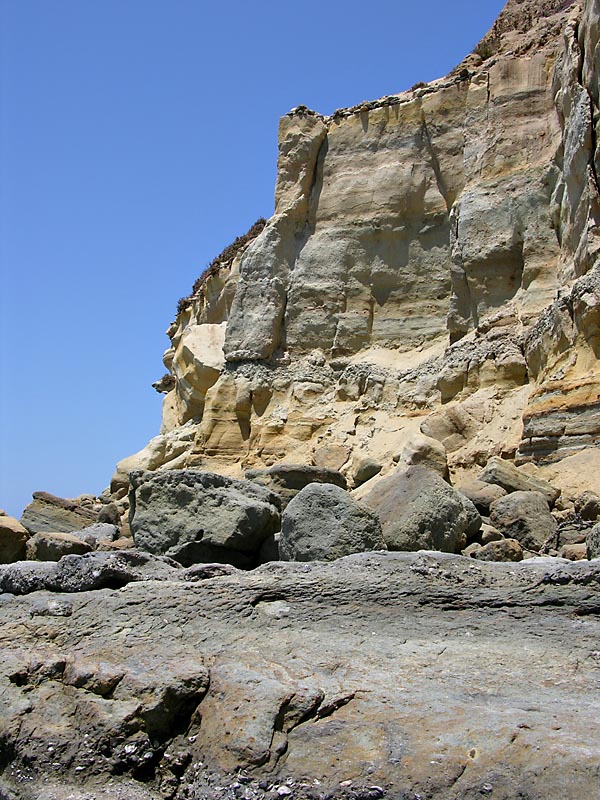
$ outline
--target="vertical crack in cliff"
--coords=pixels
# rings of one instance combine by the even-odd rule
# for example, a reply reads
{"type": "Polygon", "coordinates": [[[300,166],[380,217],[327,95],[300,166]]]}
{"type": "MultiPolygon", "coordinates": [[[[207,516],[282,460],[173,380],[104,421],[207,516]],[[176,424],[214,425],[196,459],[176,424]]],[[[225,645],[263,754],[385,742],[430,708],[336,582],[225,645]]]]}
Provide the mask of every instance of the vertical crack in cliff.
{"type": "Polygon", "coordinates": [[[450,198],[442,173],[439,160],[435,151],[430,135],[424,110],[421,107],[421,129],[422,137],[428,152],[432,169],[435,176],[438,189],[445,202],[448,215],[453,204],[450,198]]]}

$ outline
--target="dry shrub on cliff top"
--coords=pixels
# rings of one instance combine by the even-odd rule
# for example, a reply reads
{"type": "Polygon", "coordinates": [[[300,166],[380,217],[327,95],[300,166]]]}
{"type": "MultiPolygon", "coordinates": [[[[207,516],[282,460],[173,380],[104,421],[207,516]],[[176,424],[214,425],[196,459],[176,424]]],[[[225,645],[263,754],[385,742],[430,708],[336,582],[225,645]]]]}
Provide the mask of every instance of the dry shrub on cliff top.
{"type": "Polygon", "coordinates": [[[201,295],[208,278],[218,273],[224,267],[230,265],[238,254],[254,239],[261,233],[268,221],[262,217],[256,221],[246,233],[238,237],[221,252],[218,256],[214,258],[193,284],[192,292],[189,296],[181,298],[178,302],[177,311],[178,314],[185,310],[195,296],[201,295]]]}

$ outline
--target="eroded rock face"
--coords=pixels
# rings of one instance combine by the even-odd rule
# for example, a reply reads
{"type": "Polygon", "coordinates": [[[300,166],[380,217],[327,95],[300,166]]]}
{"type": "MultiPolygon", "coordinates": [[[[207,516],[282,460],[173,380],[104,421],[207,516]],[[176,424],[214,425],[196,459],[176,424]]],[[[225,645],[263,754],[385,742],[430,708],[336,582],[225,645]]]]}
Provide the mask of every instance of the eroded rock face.
{"type": "Polygon", "coordinates": [[[301,106],[281,119],[275,214],[233,259],[211,273],[182,308],[169,331],[171,346],[164,357],[172,382],[164,402],[162,432],[141,452],[119,463],[113,490],[124,492],[131,469],[200,467],[239,478],[249,468],[265,469],[282,462],[333,467],[355,482],[355,466],[365,460],[380,464],[383,476],[402,453],[410,455],[419,432],[438,441],[440,469],[446,457],[450,478],[485,465],[490,457],[547,464],[596,444],[600,425],[598,413],[598,203],[596,145],[598,10],[595,0],[578,5],[560,0],[509,1],[493,30],[449,77],[324,117],[301,106]]]}
{"type": "MultiPolygon", "coordinates": [[[[270,564],[250,573],[235,573],[193,582],[171,578],[130,583],[124,588],[61,594],[43,589],[22,597],[1,594],[0,745],[3,758],[0,791],[10,798],[101,798],[109,785],[112,797],[151,800],[168,795],[179,800],[215,800],[239,793],[238,768],[259,800],[272,800],[271,786],[293,786],[294,796],[316,800],[324,794],[357,800],[359,787],[381,786],[380,799],[426,794],[434,800],[479,797],[483,785],[505,800],[527,791],[529,797],[554,797],[557,787],[568,796],[592,797],[597,788],[597,623],[599,562],[536,561],[502,564],[439,554],[354,554],[330,564],[270,564]],[[536,706],[531,705],[531,680],[536,681],[536,706]]],[[[68,559],[94,560],[98,554],[68,559]]]]}

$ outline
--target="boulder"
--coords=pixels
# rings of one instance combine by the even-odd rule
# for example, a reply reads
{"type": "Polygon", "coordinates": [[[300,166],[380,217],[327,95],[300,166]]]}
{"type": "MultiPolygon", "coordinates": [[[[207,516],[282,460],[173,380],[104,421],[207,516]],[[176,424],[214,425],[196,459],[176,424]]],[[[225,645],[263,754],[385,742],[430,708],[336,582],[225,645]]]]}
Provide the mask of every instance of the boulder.
{"type": "Polygon", "coordinates": [[[583,560],[587,558],[587,547],[585,542],[583,543],[566,545],[561,548],[559,555],[562,558],[573,561],[583,560]]]}
{"type": "Polygon", "coordinates": [[[0,563],[10,563],[21,560],[25,555],[25,550],[26,542],[29,537],[29,533],[21,524],[17,519],[6,515],[0,515],[0,563]]]}
{"type": "Polygon", "coordinates": [[[467,497],[475,506],[480,513],[486,517],[489,513],[489,507],[494,502],[507,494],[506,490],[498,485],[485,482],[477,479],[473,479],[456,487],[459,492],[467,497]]]}
{"type": "Polygon", "coordinates": [[[586,544],[587,558],[590,560],[600,558],[600,522],[590,530],[586,537],[586,544]]]}
{"type": "Polygon", "coordinates": [[[576,512],[585,520],[596,520],[600,515],[600,497],[594,492],[588,490],[579,495],[575,501],[574,507],[576,512]]]}
{"type": "Polygon", "coordinates": [[[332,484],[346,490],[347,486],[346,478],[338,471],[324,467],[308,465],[288,464],[277,464],[269,468],[248,470],[245,474],[246,479],[275,492],[281,498],[281,505],[282,511],[294,496],[306,486],[313,483],[332,484]]]}
{"type": "Polygon", "coordinates": [[[523,551],[521,545],[517,540],[509,538],[491,542],[471,552],[471,557],[479,560],[497,562],[518,562],[523,560],[523,551]]]}
{"type": "Polygon", "coordinates": [[[351,474],[354,486],[357,487],[368,481],[380,472],[383,464],[369,457],[361,457],[353,465],[351,474]]]}
{"type": "Polygon", "coordinates": [[[344,490],[337,486],[329,484],[310,484],[300,491],[289,503],[282,516],[282,528],[279,546],[279,558],[285,561],[330,561],[358,552],[387,549],[383,539],[379,520],[370,510],[360,505],[344,490]]]}
{"type": "Polygon", "coordinates": [[[469,500],[458,493],[437,473],[423,466],[414,466],[405,471],[398,469],[388,477],[381,480],[363,500],[364,504],[376,513],[381,521],[384,540],[390,550],[415,551],[420,549],[456,552],[463,535],[481,521],[478,513],[469,500]]]}
{"type": "Polygon", "coordinates": [[[97,521],[98,514],[91,508],[83,505],[75,500],[71,500],[58,497],[46,492],[34,492],[32,502],[25,508],[20,521],[23,526],[32,534],[45,531],[50,532],[61,532],[68,533],[82,529],[97,521]]]}
{"type": "Polygon", "coordinates": [[[98,523],[107,523],[119,527],[121,521],[121,517],[118,505],[113,502],[105,504],[98,514],[98,523]]]}
{"type": "Polygon", "coordinates": [[[539,492],[529,491],[517,491],[509,494],[493,503],[490,508],[490,521],[505,537],[516,539],[524,548],[539,551],[547,539],[556,535],[557,523],[549,511],[546,497],[539,492]]]}
{"type": "Polygon", "coordinates": [[[441,475],[444,479],[448,479],[449,475],[446,448],[441,442],[434,438],[420,434],[414,434],[407,442],[404,448],[401,452],[394,456],[393,460],[405,468],[412,466],[421,465],[427,467],[441,475]]]}
{"type": "Polygon", "coordinates": [[[118,527],[113,524],[98,522],[79,531],[74,531],[71,535],[90,545],[91,549],[96,549],[101,542],[113,542],[118,536],[118,527]]]}
{"type": "Polygon", "coordinates": [[[81,555],[85,553],[90,552],[93,548],[90,544],[78,537],[72,534],[59,532],[40,532],[35,534],[27,541],[26,548],[27,559],[34,561],[59,561],[63,556],[70,555],[81,555]]]}
{"type": "Polygon", "coordinates": [[[278,496],[265,488],[249,481],[236,480],[212,473],[195,470],[173,470],[154,472],[138,471],[130,474],[130,524],[136,547],[157,555],[167,555],[185,566],[206,561],[231,563],[235,566],[248,567],[254,564],[263,541],[279,528],[278,496]]]}
{"type": "Polygon", "coordinates": [[[479,476],[479,480],[491,484],[495,484],[500,486],[510,493],[519,492],[540,492],[545,498],[548,505],[552,507],[560,494],[560,490],[555,488],[548,482],[530,475],[519,469],[510,462],[498,457],[492,457],[488,462],[479,476]]]}

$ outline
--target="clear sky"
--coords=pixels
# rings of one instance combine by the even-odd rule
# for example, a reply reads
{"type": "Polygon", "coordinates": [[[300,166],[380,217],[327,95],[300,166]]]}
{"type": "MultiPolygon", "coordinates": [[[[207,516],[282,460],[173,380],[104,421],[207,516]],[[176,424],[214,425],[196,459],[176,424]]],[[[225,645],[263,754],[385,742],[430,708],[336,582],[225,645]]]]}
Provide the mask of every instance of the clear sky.
{"type": "Polygon", "coordinates": [[[299,103],[323,113],[399,91],[446,74],[481,39],[503,6],[502,0],[409,3],[387,0],[305,0],[301,3],[185,0],[0,0],[0,507],[18,517],[35,489],[68,497],[101,491],[109,482],[117,460],[142,448],[159,431],[161,398],[149,385],[164,373],[161,359],[178,298],[189,293],[192,283],[210,260],[261,216],[272,215],[278,118],[299,103]]]}

